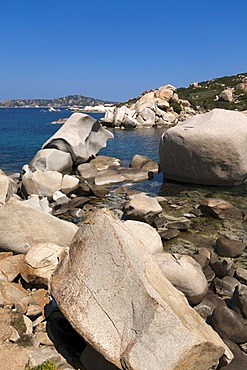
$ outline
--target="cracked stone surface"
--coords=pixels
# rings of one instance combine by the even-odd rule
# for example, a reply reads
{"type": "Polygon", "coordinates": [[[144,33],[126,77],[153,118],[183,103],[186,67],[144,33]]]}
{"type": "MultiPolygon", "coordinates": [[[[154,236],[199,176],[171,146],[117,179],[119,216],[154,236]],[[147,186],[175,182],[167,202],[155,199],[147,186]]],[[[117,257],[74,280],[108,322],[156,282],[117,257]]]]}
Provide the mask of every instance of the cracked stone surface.
{"type": "Polygon", "coordinates": [[[55,271],[51,283],[51,291],[59,307],[75,329],[99,352],[108,360],[121,369],[134,369],[150,370],[150,365],[157,370],[188,369],[193,367],[199,370],[205,370],[217,365],[219,359],[227,349],[220,338],[188,304],[183,294],[176,289],[163,275],[154,259],[145,246],[140,240],[129,233],[129,229],[119,220],[113,217],[109,211],[99,210],[89,218],[85,222],[76,235],[68,252],[64,254],[61,262],[55,271]]]}

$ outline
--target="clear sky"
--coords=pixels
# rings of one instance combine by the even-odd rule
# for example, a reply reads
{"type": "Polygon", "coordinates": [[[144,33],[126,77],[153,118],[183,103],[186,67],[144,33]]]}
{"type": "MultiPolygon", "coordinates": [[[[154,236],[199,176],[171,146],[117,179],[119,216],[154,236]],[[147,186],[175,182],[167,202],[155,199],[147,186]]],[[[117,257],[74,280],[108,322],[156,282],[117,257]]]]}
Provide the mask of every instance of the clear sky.
{"type": "Polygon", "coordinates": [[[107,1],[99,0],[41,0],[0,0],[0,99],[35,98],[53,98],[73,94],[80,94],[97,98],[122,101],[138,95],[146,89],[156,88],[170,82],[177,87],[186,86],[192,82],[206,80],[221,76],[247,72],[247,0],[203,0],[182,1],[178,0],[111,0],[107,1]]]}

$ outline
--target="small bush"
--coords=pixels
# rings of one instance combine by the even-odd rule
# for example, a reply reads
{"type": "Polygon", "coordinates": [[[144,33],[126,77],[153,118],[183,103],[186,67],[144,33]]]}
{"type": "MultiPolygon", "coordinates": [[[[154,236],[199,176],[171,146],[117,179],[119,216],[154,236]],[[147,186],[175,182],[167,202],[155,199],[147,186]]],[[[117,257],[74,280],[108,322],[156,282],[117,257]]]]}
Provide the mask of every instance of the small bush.
{"type": "Polygon", "coordinates": [[[49,360],[45,361],[45,362],[41,364],[31,368],[27,367],[26,370],[57,370],[57,368],[55,364],[49,360]]]}
{"type": "Polygon", "coordinates": [[[172,108],[173,108],[174,112],[177,112],[175,113],[180,114],[182,110],[182,108],[180,104],[176,102],[171,102],[169,103],[172,108]]]}

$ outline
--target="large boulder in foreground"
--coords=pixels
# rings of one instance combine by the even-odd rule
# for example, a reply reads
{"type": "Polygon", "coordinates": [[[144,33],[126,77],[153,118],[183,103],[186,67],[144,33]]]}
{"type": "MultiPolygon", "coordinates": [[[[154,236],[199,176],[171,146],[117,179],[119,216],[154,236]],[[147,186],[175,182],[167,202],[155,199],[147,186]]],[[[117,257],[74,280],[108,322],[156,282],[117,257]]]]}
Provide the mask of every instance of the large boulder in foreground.
{"type": "Polygon", "coordinates": [[[30,247],[42,243],[50,242],[58,245],[62,247],[68,247],[78,228],[76,225],[59,219],[42,211],[26,205],[19,201],[11,201],[0,208],[0,249],[20,253],[24,253],[26,254],[30,247]]]}
{"type": "Polygon", "coordinates": [[[76,166],[89,160],[89,158],[95,156],[101,148],[105,147],[106,143],[109,138],[113,138],[113,134],[101,126],[100,123],[88,115],[80,113],[73,113],[63,126],[49,139],[43,145],[42,149],[54,148],[64,152],[70,153],[74,164],[76,166]]]}
{"type": "Polygon", "coordinates": [[[243,113],[227,110],[219,109],[215,109],[210,112],[190,118],[174,127],[169,129],[162,135],[160,143],[160,164],[165,178],[178,181],[209,185],[237,185],[243,183],[247,177],[247,162],[246,158],[247,154],[247,118],[243,113]]]}
{"type": "Polygon", "coordinates": [[[98,210],[80,227],[68,251],[63,254],[62,258],[51,279],[51,292],[62,312],[72,325],[86,340],[90,344],[108,360],[121,369],[137,370],[191,369],[204,370],[215,367],[226,349],[224,344],[219,337],[189,305],[183,294],[179,291],[165,278],[154,259],[140,239],[129,232],[130,228],[123,222],[116,218],[108,211],[98,210]]]}

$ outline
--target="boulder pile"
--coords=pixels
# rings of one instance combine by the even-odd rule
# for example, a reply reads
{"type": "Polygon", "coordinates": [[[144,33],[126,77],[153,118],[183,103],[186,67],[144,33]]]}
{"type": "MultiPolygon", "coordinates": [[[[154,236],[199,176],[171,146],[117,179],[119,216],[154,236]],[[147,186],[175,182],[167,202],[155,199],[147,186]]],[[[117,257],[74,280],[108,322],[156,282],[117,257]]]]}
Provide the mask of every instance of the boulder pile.
{"type": "Polygon", "coordinates": [[[190,106],[189,101],[179,99],[175,86],[169,85],[165,85],[156,90],[149,91],[145,92],[139,97],[135,103],[129,103],[120,107],[111,107],[107,108],[104,118],[102,118],[102,122],[113,127],[129,129],[138,128],[171,126],[175,124],[180,120],[184,120],[186,118],[196,113],[190,106]]]}
{"type": "MultiPolygon", "coordinates": [[[[129,168],[121,168],[121,160],[111,157],[96,156],[95,151],[102,141],[97,139],[96,134],[108,137],[108,131],[92,123],[87,135],[94,141],[91,147],[86,138],[81,152],[78,143],[70,139],[70,129],[67,139],[65,131],[48,140],[44,147],[24,169],[20,179],[0,173],[1,194],[0,219],[0,368],[21,370],[27,367],[32,369],[39,365],[55,367],[60,370],[76,369],[177,370],[245,369],[247,365],[247,264],[246,210],[223,199],[199,197],[197,191],[187,191],[183,196],[151,197],[122,185],[110,191],[112,197],[104,197],[110,190],[109,185],[131,179],[141,180],[159,171],[158,165],[146,157],[134,155],[129,168]]],[[[76,119],[88,120],[80,115],[76,119]]]]}

